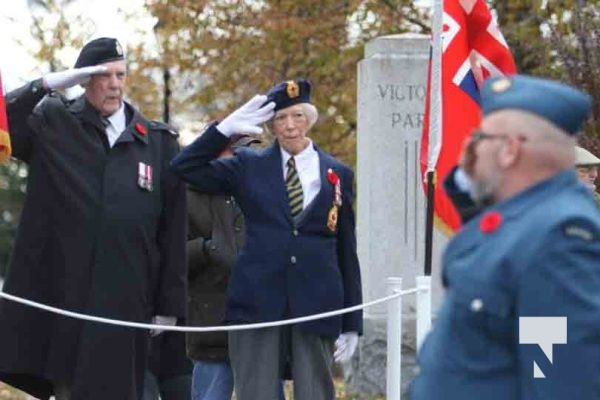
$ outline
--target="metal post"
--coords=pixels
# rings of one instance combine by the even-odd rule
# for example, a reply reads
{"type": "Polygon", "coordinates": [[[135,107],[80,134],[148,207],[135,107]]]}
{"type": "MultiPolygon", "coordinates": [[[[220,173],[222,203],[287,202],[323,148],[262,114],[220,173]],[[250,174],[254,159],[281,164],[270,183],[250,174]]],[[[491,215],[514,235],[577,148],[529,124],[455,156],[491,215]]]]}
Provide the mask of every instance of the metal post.
{"type": "Polygon", "coordinates": [[[169,68],[166,64],[163,67],[163,121],[166,123],[170,123],[170,100],[171,96],[170,81],[171,76],[169,68]]]}
{"type": "Polygon", "coordinates": [[[416,328],[417,352],[419,352],[425,338],[431,327],[431,276],[417,276],[416,278],[417,290],[417,310],[416,315],[417,319],[416,328]]]}
{"type": "Polygon", "coordinates": [[[426,216],[425,239],[425,250],[424,271],[424,275],[429,276],[431,275],[432,263],[433,236],[434,214],[434,201],[435,197],[436,175],[435,171],[428,171],[426,176],[427,182],[427,194],[426,192],[427,199],[426,216]]]}
{"type": "MultiPolygon", "coordinates": [[[[402,297],[401,295],[387,303],[387,366],[386,389],[386,400],[400,400],[401,396],[401,369],[402,325],[402,297]]],[[[388,296],[402,291],[402,278],[390,277],[387,280],[388,296]]]]}

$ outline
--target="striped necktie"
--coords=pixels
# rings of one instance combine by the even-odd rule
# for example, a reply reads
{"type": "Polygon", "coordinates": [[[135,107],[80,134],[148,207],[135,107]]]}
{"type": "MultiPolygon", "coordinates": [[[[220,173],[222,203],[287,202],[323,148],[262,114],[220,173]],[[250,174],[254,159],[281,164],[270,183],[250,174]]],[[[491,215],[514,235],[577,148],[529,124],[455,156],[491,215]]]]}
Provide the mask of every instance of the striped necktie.
{"type": "Polygon", "coordinates": [[[285,182],[289,200],[291,214],[294,218],[302,211],[303,207],[303,193],[301,183],[297,171],[295,161],[292,156],[287,162],[287,173],[285,182]]]}

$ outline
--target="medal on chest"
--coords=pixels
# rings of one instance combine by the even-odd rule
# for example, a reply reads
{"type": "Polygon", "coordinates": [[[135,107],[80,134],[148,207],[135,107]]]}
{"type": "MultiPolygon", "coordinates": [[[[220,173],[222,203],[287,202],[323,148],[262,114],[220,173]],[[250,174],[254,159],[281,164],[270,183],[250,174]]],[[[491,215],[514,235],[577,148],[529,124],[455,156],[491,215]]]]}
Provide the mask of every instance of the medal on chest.
{"type": "Polygon", "coordinates": [[[334,197],[332,205],[328,213],[327,226],[330,231],[333,232],[337,229],[338,215],[338,210],[342,204],[341,187],[341,183],[339,178],[337,174],[330,168],[327,172],[327,178],[330,183],[334,186],[334,197]]]}
{"type": "Polygon", "coordinates": [[[153,176],[152,166],[141,162],[138,165],[138,186],[143,189],[149,191],[153,191],[153,179],[152,174],[153,176]]]}

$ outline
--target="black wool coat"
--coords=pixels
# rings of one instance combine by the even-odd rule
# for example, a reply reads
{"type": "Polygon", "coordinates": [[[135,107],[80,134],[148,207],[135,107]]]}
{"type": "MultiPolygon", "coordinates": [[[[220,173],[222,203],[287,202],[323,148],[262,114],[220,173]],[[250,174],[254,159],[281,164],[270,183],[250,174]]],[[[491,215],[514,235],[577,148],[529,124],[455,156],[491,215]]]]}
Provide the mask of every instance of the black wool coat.
{"type": "MultiPolygon", "coordinates": [[[[64,309],[110,318],[146,322],[154,315],[185,317],[186,281],[185,240],[186,234],[185,187],[166,167],[178,150],[177,140],[167,125],[149,121],[127,103],[128,125],[113,147],[109,147],[100,116],[83,96],[73,101],[45,92],[39,80],[8,94],[6,100],[13,155],[29,164],[27,193],[4,291],[64,309]],[[151,189],[140,182],[140,165],[152,167],[151,189]]],[[[0,305],[0,379],[39,398],[48,398],[52,393],[52,382],[65,382],[72,387],[71,400],[135,399],[140,398],[148,344],[148,333],[142,330],[84,322],[1,300],[0,305]]]]}

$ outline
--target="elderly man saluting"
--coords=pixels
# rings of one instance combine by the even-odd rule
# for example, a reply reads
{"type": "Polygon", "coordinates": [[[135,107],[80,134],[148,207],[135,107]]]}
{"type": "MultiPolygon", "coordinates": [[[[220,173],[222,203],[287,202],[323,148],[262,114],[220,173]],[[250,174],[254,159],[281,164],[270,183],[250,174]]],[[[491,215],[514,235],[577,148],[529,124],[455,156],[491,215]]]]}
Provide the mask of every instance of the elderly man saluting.
{"type": "MultiPolygon", "coordinates": [[[[325,312],[361,303],[361,282],[356,246],[352,188],[354,175],[349,168],[316,146],[306,135],[317,119],[317,110],[310,102],[311,84],[304,79],[279,83],[271,88],[267,96],[256,96],[218,124],[213,124],[193,143],[181,152],[172,163],[174,171],[198,189],[207,193],[235,195],[246,221],[246,242],[232,271],[226,309],[226,320],[231,323],[246,323],[270,321],[325,312]],[[271,119],[270,125],[276,138],[272,146],[260,152],[242,148],[229,158],[215,158],[227,145],[229,136],[238,133],[261,133],[257,125],[271,119]]],[[[356,347],[358,335],[362,330],[362,313],[358,311],[340,316],[296,325],[255,330],[229,332],[229,348],[237,400],[277,399],[280,379],[286,361],[291,365],[296,400],[332,400],[335,396],[331,373],[334,354],[334,340],[339,334],[335,356],[340,361],[349,360],[356,347]]]]}
{"type": "Polygon", "coordinates": [[[482,206],[480,212],[466,223],[449,244],[443,257],[443,280],[447,293],[435,323],[420,352],[420,373],[411,386],[411,400],[461,399],[512,400],[583,399],[600,398],[600,227],[600,214],[587,188],[579,183],[574,167],[576,137],[591,108],[590,97],[573,88],[556,82],[524,76],[494,78],[485,82],[481,95],[483,118],[480,128],[470,138],[460,167],[471,180],[471,197],[482,206]]]}
{"type": "MultiPolygon", "coordinates": [[[[174,322],[174,317],[185,317],[186,289],[185,237],[185,186],[166,167],[179,148],[176,139],[168,126],[148,120],[123,99],[126,79],[126,63],[121,45],[114,38],[98,38],[83,47],[73,69],[49,74],[7,95],[8,120],[14,156],[29,164],[27,194],[4,291],[63,309],[111,318],[147,322],[154,316],[155,320],[174,322]],[[77,85],[84,84],[85,94],[71,102],[52,90],[77,85]]],[[[45,400],[54,393],[58,400],[132,400],[141,398],[148,336],[146,331],[81,321],[2,300],[0,304],[0,379],[45,400]]]]}

